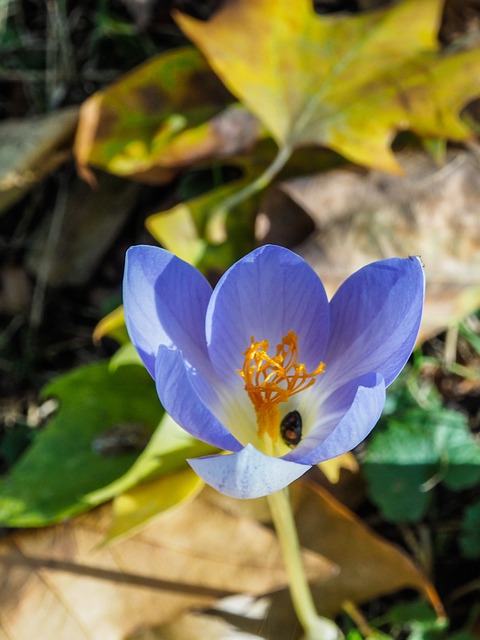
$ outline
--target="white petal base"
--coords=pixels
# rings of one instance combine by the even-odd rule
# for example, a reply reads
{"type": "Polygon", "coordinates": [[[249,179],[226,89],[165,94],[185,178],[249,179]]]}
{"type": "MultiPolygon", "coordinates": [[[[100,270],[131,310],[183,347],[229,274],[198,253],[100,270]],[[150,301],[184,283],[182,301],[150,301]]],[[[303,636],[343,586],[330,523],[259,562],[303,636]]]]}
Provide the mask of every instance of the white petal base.
{"type": "Polygon", "coordinates": [[[248,499],[262,497],[283,489],[310,469],[310,466],[264,455],[253,446],[249,444],[240,451],[232,454],[210,456],[188,460],[189,464],[204,481],[223,494],[240,499],[248,499]]]}

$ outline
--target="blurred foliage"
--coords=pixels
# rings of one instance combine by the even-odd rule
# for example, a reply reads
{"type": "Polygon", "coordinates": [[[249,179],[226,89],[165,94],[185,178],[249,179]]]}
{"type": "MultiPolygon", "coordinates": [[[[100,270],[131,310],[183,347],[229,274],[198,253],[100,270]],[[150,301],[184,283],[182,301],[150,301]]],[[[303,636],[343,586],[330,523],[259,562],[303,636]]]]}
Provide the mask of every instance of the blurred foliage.
{"type": "MultiPolygon", "coordinates": [[[[128,490],[140,482],[173,472],[186,466],[186,457],[203,455],[213,451],[212,447],[197,441],[182,430],[166,415],[160,420],[162,413],[151,378],[140,364],[130,364],[129,358],[122,361],[116,356],[116,367],[111,367],[107,363],[85,366],[58,378],[43,390],[43,397],[54,397],[60,404],[58,412],[50,421],[48,427],[40,432],[32,445],[0,485],[0,519],[4,526],[45,526],[92,508],[128,490]]],[[[178,501],[184,499],[179,491],[178,501]]]]}
{"type": "Polygon", "coordinates": [[[475,503],[466,508],[463,521],[462,522],[462,531],[460,539],[460,543],[463,554],[468,558],[476,558],[480,557],[480,502],[475,502],[475,503]]]}
{"type": "MultiPolygon", "coordinates": [[[[396,172],[402,171],[390,148],[396,132],[409,129],[425,139],[425,144],[436,151],[441,139],[466,140],[473,134],[459,116],[461,108],[480,93],[480,85],[471,79],[480,77],[480,55],[477,49],[442,53],[435,37],[442,0],[405,1],[392,8],[351,16],[322,17],[315,14],[306,0],[295,4],[265,0],[261,3],[246,1],[220,9],[206,22],[176,12],[179,25],[207,58],[192,48],[177,49],[151,59],[90,98],[82,105],[75,143],[76,160],[86,175],[92,165],[121,175],[157,184],[170,182],[187,168],[236,166],[244,178],[225,186],[218,185],[198,201],[185,200],[169,211],[171,223],[181,224],[165,232],[160,223],[149,226],[157,240],[197,265],[208,248],[222,248],[213,252],[213,261],[223,270],[253,244],[252,222],[258,209],[258,194],[262,192],[289,162],[294,148],[315,145],[327,147],[360,164],[396,172]],[[235,220],[235,230],[212,235],[204,222],[206,209],[216,220],[220,215],[235,220]],[[233,244],[241,237],[250,239],[234,249],[233,244]],[[270,137],[279,147],[262,144],[270,137]],[[408,27],[409,39],[398,37],[408,27]],[[180,247],[184,236],[189,244],[180,247]],[[222,81],[234,94],[226,92],[222,81]]],[[[338,165],[337,156],[332,153],[324,168],[338,165]]],[[[305,169],[293,166],[288,175],[305,175],[305,169]]]]}
{"type": "MultiPolygon", "coordinates": [[[[162,45],[118,7],[104,0],[71,17],[64,2],[47,3],[46,14],[35,16],[39,27],[31,39],[16,3],[3,3],[11,13],[0,36],[3,57],[0,73],[27,81],[23,113],[55,111],[39,118],[6,123],[0,133],[2,144],[0,179],[1,211],[6,211],[63,162],[72,149],[80,175],[98,190],[100,170],[163,191],[162,208],[150,209],[144,226],[156,241],[202,271],[213,281],[257,243],[256,228],[269,185],[346,165],[360,175],[368,168],[401,173],[395,147],[426,148],[438,164],[445,160],[447,143],[472,139],[476,119],[462,117],[466,103],[480,96],[480,50],[468,43],[441,49],[437,36],[442,0],[408,0],[374,11],[320,15],[307,0],[243,0],[217,4],[199,20],[177,10],[173,14],[184,35],[170,19],[164,26],[162,45]],[[83,36],[77,50],[66,29],[77,19],[83,36]],[[59,105],[81,103],[80,109],[60,110],[59,105]]],[[[430,578],[436,562],[444,568],[452,554],[460,560],[480,558],[480,507],[478,500],[480,469],[477,416],[480,343],[478,325],[463,323],[458,327],[458,355],[446,365],[443,348],[427,356],[427,344],[392,388],[382,420],[358,454],[360,470],[351,457],[326,465],[320,481],[352,508],[362,505],[369,515],[374,509],[379,532],[407,546],[422,566],[422,572],[401,552],[372,531],[332,497],[312,499],[298,514],[308,524],[322,511],[326,526],[336,530],[330,554],[342,568],[338,591],[325,577],[331,569],[330,556],[322,558],[328,539],[312,540],[306,524],[303,533],[323,581],[318,588],[334,592],[333,601],[356,600],[343,614],[348,638],[474,639],[473,625],[462,621],[450,632],[430,578]],[[391,594],[403,586],[413,586],[430,600],[383,606],[382,613],[366,623],[357,607],[375,595],[391,594]],[[466,411],[460,390],[449,396],[440,384],[453,381],[470,390],[477,409],[466,411]],[[426,527],[431,531],[430,557],[413,533],[426,527]],[[435,531],[445,517],[453,521],[452,529],[435,531]],[[368,578],[369,572],[381,574],[380,586],[368,578]],[[353,551],[352,539],[365,542],[353,551]]],[[[0,525],[7,527],[45,527],[112,500],[109,525],[99,527],[96,544],[126,539],[159,516],[195,498],[204,486],[187,465],[186,458],[210,454],[213,448],[190,437],[162,412],[153,384],[128,339],[121,307],[99,322],[93,334],[97,344],[106,336],[121,346],[108,361],[67,370],[42,390],[42,398],[58,401],[58,410],[38,431],[20,420],[3,435],[0,452],[10,470],[0,482],[0,525]]],[[[233,506],[217,508],[209,498],[195,504],[200,518],[235,519],[231,529],[248,527],[242,542],[248,550],[267,529],[251,521],[251,514],[227,516],[233,506]]],[[[198,534],[196,555],[185,562],[184,574],[220,545],[227,546],[220,529],[214,541],[198,534]]],[[[242,557],[235,559],[240,577],[247,570],[242,557]]],[[[268,586],[278,588],[283,582],[275,578],[268,586]]],[[[0,110],[6,112],[6,100],[0,96],[0,110]]],[[[0,339],[11,350],[7,332],[0,339]]],[[[449,318],[441,318],[438,326],[449,325],[449,318]]]]}
{"type": "Polygon", "coordinates": [[[42,526],[86,510],[97,504],[87,500],[86,496],[96,489],[110,483],[128,470],[157,426],[161,413],[153,386],[147,373],[139,366],[121,367],[112,373],[107,363],[86,366],[58,378],[44,389],[44,397],[54,396],[60,403],[60,408],[45,430],[36,436],[35,441],[0,485],[0,519],[5,526],[42,526]],[[132,387],[136,390],[131,398],[129,391],[132,387]],[[130,430],[132,438],[126,435],[130,430]],[[116,439],[118,444],[111,443],[116,439]]]}
{"type": "Polygon", "coordinates": [[[402,378],[398,384],[398,391],[390,391],[389,407],[371,437],[363,468],[368,482],[371,497],[380,507],[385,518],[395,521],[420,521],[430,508],[434,487],[443,482],[449,489],[460,490],[477,486],[480,481],[480,447],[469,428],[466,416],[459,412],[445,408],[442,398],[432,386],[427,393],[423,390],[421,406],[406,386],[402,378]]]}

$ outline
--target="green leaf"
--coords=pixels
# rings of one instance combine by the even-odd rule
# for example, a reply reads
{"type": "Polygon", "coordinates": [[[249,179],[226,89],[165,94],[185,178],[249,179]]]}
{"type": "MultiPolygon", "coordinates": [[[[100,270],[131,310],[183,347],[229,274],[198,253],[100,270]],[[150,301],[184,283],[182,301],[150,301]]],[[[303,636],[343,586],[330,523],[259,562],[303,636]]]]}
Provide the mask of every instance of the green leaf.
{"type": "Polygon", "coordinates": [[[143,367],[142,361],[135,347],[130,341],[120,347],[110,359],[110,366],[112,370],[122,366],[129,365],[138,365],[143,367]]]}
{"type": "Polygon", "coordinates": [[[115,479],[112,483],[97,490],[85,496],[84,500],[93,506],[129,490],[137,484],[178,470],[187,466],[186,458],[211,454],[217,451],[213,446],[197,440],[179,426],[169,415],[165,413],[147,446],[124,475],[115,479]]]}
{"type": "Polygon", "coordinates": [[[480,557],[480,502],[477,502],[466,509],[462,523],[462,532],[460,538],[460,545],[464,556],[468,558],[476,558],[480,557]]]}
{"type": "Polygon", "coordinates": [[[369,494],[372,500],[381,510],[384,517],[391,521],[418,521],[425,515],[431,503],[432,494],[421,489],[433,474],[433,470],[424,465],[405,465],[400,467],[396,465],[369,462],[365,464],[364,471],[369,487],[369,494]]]}
{"type": "Polygon", "coordinates": [[[460,109],[471,99],[480,94],[480,53],[474,50],[445,55],[440,53],[437,38],[438,25],[443,5],[442,0],[404,0],[387,9],[365,12],[355,16],[317,16],[310,0],[239,0],[225,4],[205,23],[176,11],[174,16],[185,34],[198,46],[225,84],[261,121],[281,147],[286,149],[313,144],[330,147],[354,162],[384,170],[401,171],[390,147],[395,132],[410,129],[422,137],[464,140],[472,134],[459,117],[460,109]]]}
{"type": "Polygon", "coordinates": [[[123,475],[137,459],[140,450],[123,450],[121,444],[116,448],[102,449],[102,439],[109,439],[116,428],[140,429],[148,438],[157,425],[162,412],[152,380],[142,366],[124,366],[112,371],[107,363],[86,366],[60,377],[46,387],[42,393],[43,397],[56,397],[60,402],[59,410],[14,467],[9,475],[0,484],[0,521],[3,526],[28,527],[45,526],[91,508],[101,501],[86,500],[86,496],[123,475]]]}
{"type": "Polygon", "coordinates": [[[408,640],[433,640],[437,637],[443,637],[443,633],[448,625],[446,618],[439,618],[429,605],[423,601],[414,601],[412,602],[399,604],[392,607],[377,623],[392,625],[394,637],[398,637],[402,631],[409,631],[408,640]]]}
{"type": "Polygon", "coordinates": [[[395,521],[418,521],[426,513],[432,497],[432,490],[437,483],[443,482],[450,488],[456,490],[474,486],[480,479],[480,448],[471,434],[465,416],[455,411],[444,409],[436,396],[432,395],[424,408],[412,403],[394,415],[385,417],[383,421],[385,428],[378,428],[372,434],[364,465],[364,471],[368,481],[371,498],[380,508],[387,519],[395,521]]]}
{"type": "Polygon", "coordinates": [[[349,631],[345,637],[345,640],[363,640],[363,636],[361,632],[357,629],[353,629],[349,631]]]}

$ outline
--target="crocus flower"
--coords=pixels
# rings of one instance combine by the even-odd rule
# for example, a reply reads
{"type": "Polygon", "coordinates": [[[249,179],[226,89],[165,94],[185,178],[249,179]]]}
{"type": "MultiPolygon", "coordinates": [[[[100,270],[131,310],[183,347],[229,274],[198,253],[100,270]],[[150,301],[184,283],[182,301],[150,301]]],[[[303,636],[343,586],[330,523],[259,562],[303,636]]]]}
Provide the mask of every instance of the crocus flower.
{"type": "Polygon", "coordinates": [[[276,492],[304,474],[311,466],[351,450],[363,440],[378,421],[384,405],[385,390],[403,368],[413,348],[420,325],[424,294],[424,273],[418,257],[388,259],[369,264],[345,280],[329,303],[321,280],[304,260],[285,248],[268,245],[256,249],[233,265],[213,289],[198,270],[165,250],[149,246],[135,246],[128,250],[124,283],[124,305],[128,332],[148,371],[155,380],[159,399],[172,418],[193,436],[223,450],[219,454],[189,460],[191,467],[209,484],[227,495],[239,498],[254,498],[276,492]]]}

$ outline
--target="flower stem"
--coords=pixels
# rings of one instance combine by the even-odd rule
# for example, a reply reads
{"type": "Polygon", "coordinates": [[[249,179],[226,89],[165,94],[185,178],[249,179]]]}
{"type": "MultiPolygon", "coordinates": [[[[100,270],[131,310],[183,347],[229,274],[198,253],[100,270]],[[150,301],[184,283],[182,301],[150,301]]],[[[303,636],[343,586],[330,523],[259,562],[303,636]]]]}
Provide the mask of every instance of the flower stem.
{"type": "Polygon", "coordinates": [[[291,156],[292,150],[289,146],[282,146],[273,160],[259,176],[221,202],[218,208],[214,213],[225,213],[248,198],[260,191],[266,188],[283,167],[291,156]]]}
{"type": "Polygon", "coordinates": [[[305,574],[297,532],[292,512],[288,489],[284,489],[267,497],[273,521],[282,551],[293,605],[300,623],[305,631],[304,640],[337,640],[343,637],[342,633],[333,622],[318,615],[310,588],[305,574]]]}

